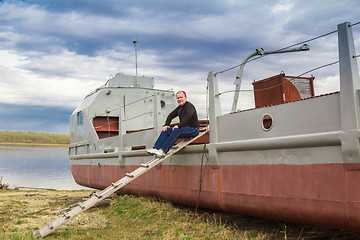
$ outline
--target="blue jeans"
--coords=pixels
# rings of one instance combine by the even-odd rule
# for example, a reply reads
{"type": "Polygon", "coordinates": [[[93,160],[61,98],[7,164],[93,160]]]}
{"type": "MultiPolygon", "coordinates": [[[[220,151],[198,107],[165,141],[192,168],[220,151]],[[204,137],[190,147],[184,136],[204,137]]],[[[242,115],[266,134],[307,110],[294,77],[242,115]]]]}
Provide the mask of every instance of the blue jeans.
{"type": "Polygon", "coordinates": [[[162,131],[160,135],[154,145],[155,150],[156,149],[160,149],[161,148],[166,154],[178,139],[179,138],[191,138],[197,136],[199,133],[199,129],[197,128],[188,127],[174,128],[169,127],[166,131],[162,131]]]}

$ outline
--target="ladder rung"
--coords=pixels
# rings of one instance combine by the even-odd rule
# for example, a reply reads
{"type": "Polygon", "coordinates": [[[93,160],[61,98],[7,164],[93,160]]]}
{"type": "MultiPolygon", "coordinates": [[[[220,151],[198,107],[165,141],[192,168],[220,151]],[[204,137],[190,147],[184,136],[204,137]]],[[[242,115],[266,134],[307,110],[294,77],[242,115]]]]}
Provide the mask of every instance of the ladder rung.
{"type": "Polygon", "coordinates": [[[98,198],[100,198],[98,199],[102,198],[102,195],[97,193],[93,194],[98,198]]]}
{"type": "Polygon", "coordinates": [[[141,167],[148,168],[150,166],[147,164],[141,164],[141,167]]]}
{"type": "Polygon", "coordinates": [[[66,219],[69,219],[71,216],[67,213],[66,213],[62,216],[66,219]]]}
{"type": "Polygon", "coordinates": [[[54,229],[54,227],[50,221],[48,224],[49,229],[52,229],[50,230],[54,229]]]}
{"type": "Polygon", "coordinates": [[[82,203],[78,203],[78,206],[83,209],[85,209],[85,207],[82,203]]]}
{"type": "Polygon", "coordinates": [[[126,176],[132,178],[134,177],[134,175],[129,173],[126,173],[126,176]]]}

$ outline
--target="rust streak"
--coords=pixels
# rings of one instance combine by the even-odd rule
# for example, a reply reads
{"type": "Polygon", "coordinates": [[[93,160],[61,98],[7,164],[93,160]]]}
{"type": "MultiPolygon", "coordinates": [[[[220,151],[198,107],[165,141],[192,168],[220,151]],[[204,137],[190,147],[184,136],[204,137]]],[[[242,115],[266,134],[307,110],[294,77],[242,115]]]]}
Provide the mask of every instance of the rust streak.
{"type": "Polygon", "coordinates": [[[222,177],[221,170],[222,168],[220,167],[213,170],[217,171],[217,195],[219,206],[223,209],[225,209],[224,206],[222,198],[222,177]]]}

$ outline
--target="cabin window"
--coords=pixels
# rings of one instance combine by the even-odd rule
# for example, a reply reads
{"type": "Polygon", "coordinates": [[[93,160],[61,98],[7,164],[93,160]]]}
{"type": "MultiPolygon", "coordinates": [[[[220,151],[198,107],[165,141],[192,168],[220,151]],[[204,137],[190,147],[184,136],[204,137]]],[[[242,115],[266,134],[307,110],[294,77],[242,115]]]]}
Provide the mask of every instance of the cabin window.
{"type": "Polygon", "coordinates": [[[161,109],[165,108],[165,104],[166,106],[165,101],[162,100],[160,101],[161,109]]]}
{"type": "Polygon", "coordinates": [[[83,125],[83,116],[82,112],[78,112],[77,115],[77,124],[79,125],[83,125]]]}
{"type": "Polygon", "coordinates": [[[267,131],[271,129],[273,125],[273,121],[271,116],[267,114],[265,115],[264,116],[262,120],[262,125],[263,129],[267,131]]]}

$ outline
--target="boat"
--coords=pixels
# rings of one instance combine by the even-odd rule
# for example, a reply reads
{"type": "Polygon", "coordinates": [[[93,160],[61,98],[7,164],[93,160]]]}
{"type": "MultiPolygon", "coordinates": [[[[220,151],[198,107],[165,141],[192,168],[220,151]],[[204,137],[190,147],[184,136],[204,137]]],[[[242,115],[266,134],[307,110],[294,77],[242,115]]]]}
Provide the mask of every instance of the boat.
{"type": "MultiPolygon", "coordinates": [[[[209,119],[201,120],[201,127],[209,126],[209,134],[170,157],[163,162],[121,189],[120,193],[155,197],[180,204],[260,217],[355,231],[360,232],[360,120],[359,116],[360,94],[360,81],[351,25],[348,21],[338,25],[340,91],[315,96],[313,86],[313,77],[289,77],[284,73],[253,83],[256,107],[245,110],[237,110],[225,114],[221,113],[217,72],[208,72],[208,109],[209,119]]],[[[177,106],[174,91],[154,89],[154,78],[141,76],[131,76],[120,73],[109,79],[107,83],[87,96],[70,116],[70,135],[69,156],[72,175],[78,184],[97,189],[103,189],[153,158],[144,150],[153,146],[168,113],[177,106]]],[[[256,54],[264,54],[261,49],[256,54]]],[[[235,106],[238,100],[234,97],[235,106]]]]}

